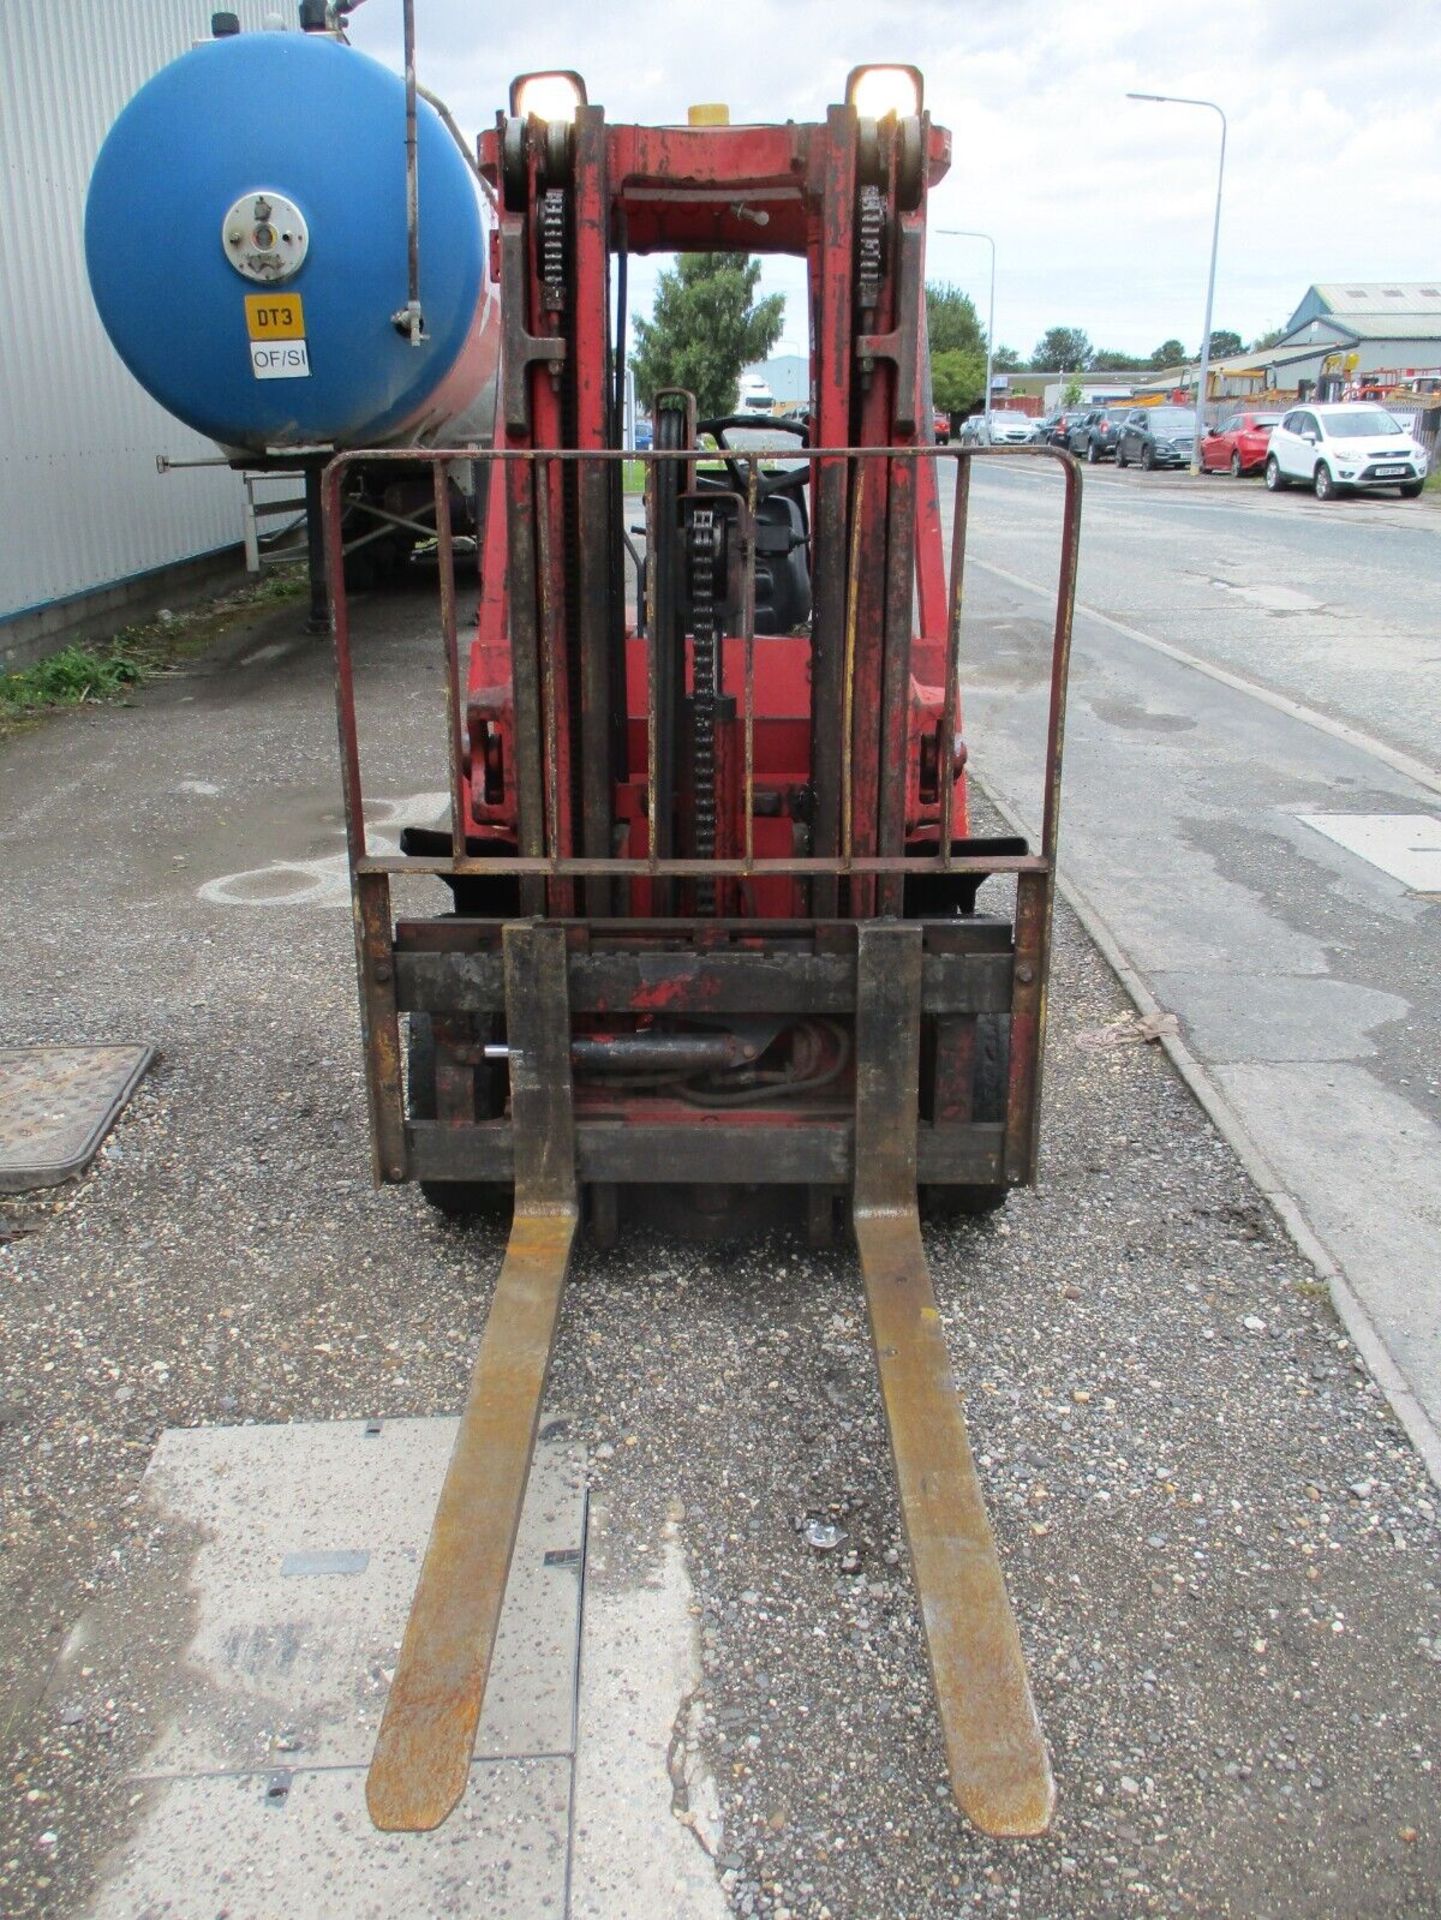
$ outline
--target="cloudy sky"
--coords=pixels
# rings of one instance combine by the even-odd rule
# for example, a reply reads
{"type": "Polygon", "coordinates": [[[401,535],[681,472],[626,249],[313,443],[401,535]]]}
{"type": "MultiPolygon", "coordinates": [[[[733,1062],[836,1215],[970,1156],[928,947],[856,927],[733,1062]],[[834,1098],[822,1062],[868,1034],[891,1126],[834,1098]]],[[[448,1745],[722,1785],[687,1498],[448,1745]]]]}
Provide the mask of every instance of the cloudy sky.
{"type": "MultiPolygon", "coordinates": [[[[925,71],[929,111],[954,134],[954,168],[933,195],[928,278],[953,280],[973,293],[984,322],[989,268],[985,245],[936,233],[938,227],[976,228],[996,238],[996,337],[1026,355],[1048,325],[1081,326],[1098,346],[1148,353],[1167,336],[1199,343],[1221,123],[1205,110],[1129,102],[1128,89],[1188,95],[1218,101],[1230,122],[1214,322],[1250,338],[1285,321],[1313,280],[1434,280],[1441,267],[1441,12],[1433,0],[976,0],[907,4],[850,0],[668,0],[552,0],[492,7],[483,0],[417,0],[419,71],[469,133],[490,122],[513,73],[555,66],[576,68],[613,120],[681,121],[691,101],[726,100],[735,120],[817,119],[841,93],[848,68],[869,60],[907,60],[925,71]]],[[[400,0],[370,0],[352,19],[352,42],[399,67],[400,0]]],[[[782,351],[804,349],[803,279],[791,262],[767,263],[767,285],[786,291],[790,305],[782,351]]],[[[643,311],[652,272],[637,270],[632,295],[643,311]]]]}

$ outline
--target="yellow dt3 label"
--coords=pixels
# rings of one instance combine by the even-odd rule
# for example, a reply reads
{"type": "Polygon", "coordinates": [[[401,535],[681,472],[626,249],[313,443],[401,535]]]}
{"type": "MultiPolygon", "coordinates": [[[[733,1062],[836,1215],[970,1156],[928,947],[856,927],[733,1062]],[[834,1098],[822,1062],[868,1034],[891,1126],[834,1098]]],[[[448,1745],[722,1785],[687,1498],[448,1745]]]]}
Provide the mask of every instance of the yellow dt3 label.
{"type": "Polygon", "coordinates": [[[256,294],[244,296],[248,333],[252,341],[266,342],[303,339],[305,331],[302,301],[298,294],[256,294]]]}

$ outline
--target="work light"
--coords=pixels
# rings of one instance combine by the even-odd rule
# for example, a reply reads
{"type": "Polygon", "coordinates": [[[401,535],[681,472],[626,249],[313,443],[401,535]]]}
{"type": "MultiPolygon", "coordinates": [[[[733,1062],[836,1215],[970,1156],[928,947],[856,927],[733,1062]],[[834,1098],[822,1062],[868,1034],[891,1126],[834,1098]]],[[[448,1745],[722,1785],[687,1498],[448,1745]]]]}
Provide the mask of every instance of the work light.
{"type": "Polygon", "coordinates": [[[587,102],[585,84],[578,74],[569,70],[543,72],[518,76],[510,86],[511,114],[524,118],[533,116],[545,122],[574,123],[578,109],[587,102]]]}
{"type": "Polygon", "coordinates": [[[919,69],[906,65],[880,65],[853,68],[847,80],[846,98],[862,118],[879,120],[891,115],[903,119],[919,115],[922,106],[923,82],[919,69]]]}

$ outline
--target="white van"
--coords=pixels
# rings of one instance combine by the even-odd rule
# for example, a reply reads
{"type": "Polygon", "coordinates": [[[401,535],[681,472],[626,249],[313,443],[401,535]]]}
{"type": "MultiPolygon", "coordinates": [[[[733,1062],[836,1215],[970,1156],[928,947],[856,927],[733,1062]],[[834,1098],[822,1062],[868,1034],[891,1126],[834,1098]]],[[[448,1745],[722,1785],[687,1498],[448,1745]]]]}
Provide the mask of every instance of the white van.
{"type": "Polygon", "coordinates": [[[756,375],[746,375],[741,378],[740,385],[739,410],[743,412],[773,413],[776,404],[775,395],[763,377],[756,375]]]}

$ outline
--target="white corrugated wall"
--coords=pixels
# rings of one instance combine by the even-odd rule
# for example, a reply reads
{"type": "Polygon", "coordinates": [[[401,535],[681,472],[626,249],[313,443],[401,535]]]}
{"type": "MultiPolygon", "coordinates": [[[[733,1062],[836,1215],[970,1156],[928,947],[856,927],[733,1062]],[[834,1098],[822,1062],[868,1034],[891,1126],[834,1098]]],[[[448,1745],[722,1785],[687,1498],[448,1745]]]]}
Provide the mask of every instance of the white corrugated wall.
{"type": "MultiPolygon", "coordinates": [[[[157,474],[156,453],[195,459],[217,451],[150,400],[115,355],[93,306],[84,261],[82,217],[94,157],[120,109],[148,78],[208,32],[212,6],[204,0],[0,0],[0,496],[0,620],[240,540],[241,482],[224,468],[157,474]]],[[[292,20],[295,8],[278,0],[226,0],[248,31],[279,10],[292,20]]]]}

